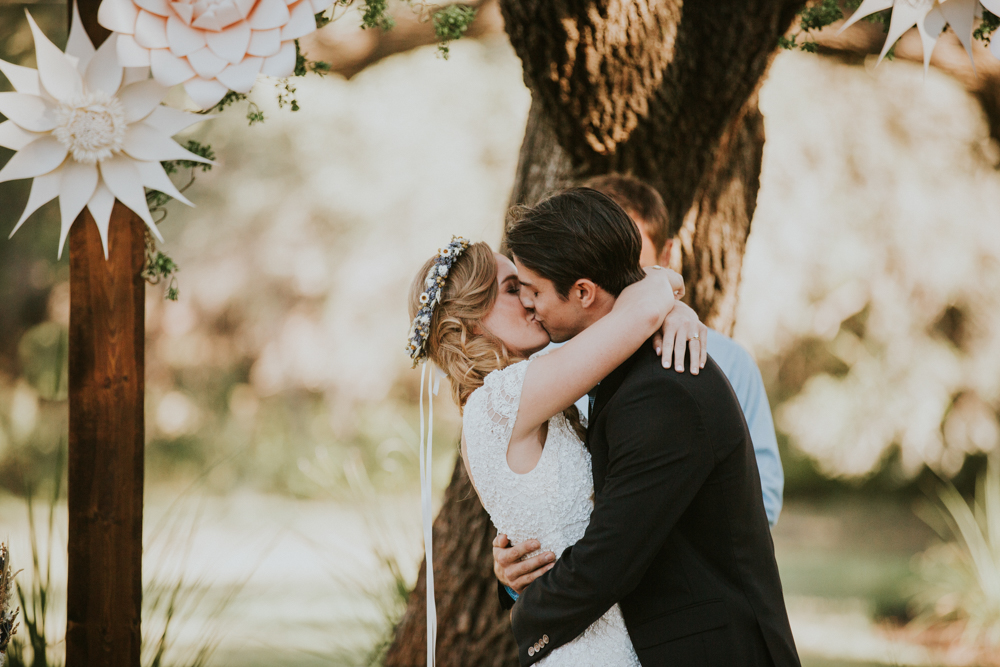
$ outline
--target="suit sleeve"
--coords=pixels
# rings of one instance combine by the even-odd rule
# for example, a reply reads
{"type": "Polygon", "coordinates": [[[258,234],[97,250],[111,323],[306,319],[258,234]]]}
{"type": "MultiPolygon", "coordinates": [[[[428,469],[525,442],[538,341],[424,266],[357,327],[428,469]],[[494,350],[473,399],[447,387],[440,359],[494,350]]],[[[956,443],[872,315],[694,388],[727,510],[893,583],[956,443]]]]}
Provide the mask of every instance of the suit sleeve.
{"type": "Polygon", "coordinates": [[[698,405],[680,384],[649,370],[644,379],[631,383],[626,396],[620,391],[606,409],[606,430],[610,457],[605,485],[595,499],[595,509],[584,537],[565,551],[552,570],[531,584],[513,607],[512,624],[522,665],[529,665],[574,638],[636,587],[668,536],[714,467],[714,455],[698,405]],[[544,638],[542,650],[527,651],[544,638]]]}
{"type": "Polygon", "coordinates": [[[498,579],[497,581],[497,588],[498,598],[501,609],[508,610],[512,608],[515,602],[515,601],[506,588],[498,579]]]}

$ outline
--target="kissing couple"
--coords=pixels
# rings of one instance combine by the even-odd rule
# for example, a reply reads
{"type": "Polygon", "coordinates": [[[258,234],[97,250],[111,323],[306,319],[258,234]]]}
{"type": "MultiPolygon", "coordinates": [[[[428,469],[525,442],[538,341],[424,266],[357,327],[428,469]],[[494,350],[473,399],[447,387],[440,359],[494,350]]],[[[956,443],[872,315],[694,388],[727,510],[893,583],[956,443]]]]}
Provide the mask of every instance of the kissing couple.
{"type": "Polygon", "coordinates": [[[706,329],[679,299],[684,290],[680,275],[659,266],[640,269],[641,237],[635,222],[609,197],[591,188],[573,188],[516,212],[505,233],[505,254],[494,253],[487,244],[456,238],[423,265],[411,287],[410,308],[413,319],[408,350],[414,362],[433,361],[450,379],[453,396],[463,412],[462,458],[475,490],[498,532],[517,544],[533,540],[557,559],[518,595],[498,585],[502,605],[509,607],[521,665],[552,667],[663,667],[799,666],[787,615],[750,434],[736,395],[719,366],[706,353],[706,329]],[[681,372],[686,348],[690,372],[681,372]]]}

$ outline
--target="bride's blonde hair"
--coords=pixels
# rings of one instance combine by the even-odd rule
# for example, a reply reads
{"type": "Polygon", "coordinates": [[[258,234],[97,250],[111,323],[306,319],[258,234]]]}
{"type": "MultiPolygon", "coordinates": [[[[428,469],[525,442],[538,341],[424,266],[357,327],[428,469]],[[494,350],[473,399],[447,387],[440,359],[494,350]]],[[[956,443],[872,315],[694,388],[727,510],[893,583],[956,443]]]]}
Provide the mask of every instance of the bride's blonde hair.
{"type": "MultiPolygon", "coordinates": [[[[462,409],[470,395],[483,384],[486,376],[495,370],[505,368],[524,357],[507,349],[503,342],[488,332],[480,323],[492,309],[499,295],[496,258],[488,244],[481,242],[470,245],[450,268],[438,305],[434,309],[427,337],[426,349],[427,357],[446,373],[451,383],[453,398],[462,409]]],[[[434,256],[421,267],[411,285],[409,297],[409,310],[411,318],[415,318],[422,306],[420,296],[425,290],[425,279],[438,257],[434,256]]],[[[579,438],[586,443],[586,429],[582,425],[577,407],[571,406],[562,412],[579,438]]]]}
{"type": "MultiPolygon", "coordinates": [[[[427,357],[441,368],[450,380],[454,399],[459,406],[463,407],[471,394],[484,383],[485,377],[494,370],[501,369],[522,358],[511,353],[502,342],[481,326],[481,322],[491,311],[499,294],[496,259],[488,244],[480,242],[470,245],[451,266],[438,305],[434,308],[426,344],[427,357]]],[[[425,291],[424,280],[436,260],[436,256],[429,259],[418,271],[411,285],[409,297],[409,310],[411,319],[415,317],[422,306],[419,296],[425,291]]]]}

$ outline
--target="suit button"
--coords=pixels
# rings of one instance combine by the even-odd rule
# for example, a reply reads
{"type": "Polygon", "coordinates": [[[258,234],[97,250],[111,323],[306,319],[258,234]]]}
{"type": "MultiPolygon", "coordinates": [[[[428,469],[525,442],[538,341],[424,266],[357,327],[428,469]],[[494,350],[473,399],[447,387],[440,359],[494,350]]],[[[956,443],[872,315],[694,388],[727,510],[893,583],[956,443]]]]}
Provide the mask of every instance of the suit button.
{"type": "Polygon", "coordinates": [[[548,635],[543,635],[542,639],[542,643],[546,645],[550,642],[548,635]]]}
{"type": "Polygon", "coordinates": [[[529,647],[528,649],[528,653],[529,657],[533,656],[535,654],[535,650],[534,647],[529,647]]]}

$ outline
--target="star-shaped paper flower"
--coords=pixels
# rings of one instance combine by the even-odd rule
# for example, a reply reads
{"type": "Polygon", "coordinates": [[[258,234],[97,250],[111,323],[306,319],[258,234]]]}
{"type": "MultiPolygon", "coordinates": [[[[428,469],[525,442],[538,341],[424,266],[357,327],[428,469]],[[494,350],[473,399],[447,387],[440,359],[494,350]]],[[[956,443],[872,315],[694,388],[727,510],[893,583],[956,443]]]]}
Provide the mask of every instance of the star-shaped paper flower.
{"type": "Polygon", "coordinates": [[[295,40],[316,30],[315,15],[327,9],[334,0],[184,0],[103,0],[98,16],[100,24],[117,33],[119,59],[125,66],[150,66],[155,80],[166,86],[182,84],[194,102],[204,110],[215,106],[229,90],[248,94],[259,74],[277,77],[292,76],[296,63],[295,40]]]}
{"type": "Polygon", "coordinates": [[[210,161],[187,151],[171,139],[171,135],[205,118],[160,105],[168,89],[149,77],[148,70],[127,72],[117,61],[113,40],[108,40],[96,51],[82,26],[75,5],[66,54],[49,41],[26,11],[34,39],[38,71],[0,60],[0,68],[17,91],[0,93],[0,112],[9,119],[0,124],[0,145],[17,151],[0,172],[0,182],[29,178],[34,179],[26,208],[11,235],[40,207],[58,196],[61,216],[60,257],[72,222],[87,206],[98,226],[107,258],[109,218],[116,198],[142,218],[155,235],[162,240],[147,207],[145,186],[192,205],[172,183],[159,162],[170,160],[210,161]]]}
{"type": "MultiPolygon", "coordinates": [[[[982,13],[978,0],[863,0],[860,6],[842,26],[841,32],[861,19],[883,10],[892,9],[892,13],[888,33],[878,63],[882,60],[896,41],[909,29],[916,26],[921,37],[925,72],[929,66],[931,55],[937,40],[946,24],[950,24],[972,60],[972,34],[974,19],[982,13]]],[[[1000,0],[987,0],[986,5],[995,4],[1000,5],[1000,0]]]]}

